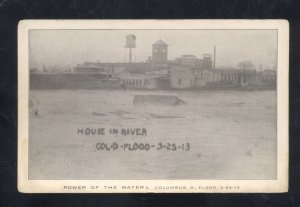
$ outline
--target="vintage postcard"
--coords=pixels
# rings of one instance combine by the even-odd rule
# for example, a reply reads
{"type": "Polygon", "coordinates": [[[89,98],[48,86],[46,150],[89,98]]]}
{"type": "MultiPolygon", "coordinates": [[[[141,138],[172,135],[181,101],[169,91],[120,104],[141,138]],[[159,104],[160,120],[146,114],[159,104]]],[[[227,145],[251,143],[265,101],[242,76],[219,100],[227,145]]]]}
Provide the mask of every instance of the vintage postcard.
{"type": "Polygon", "coordinates": [[[288,192],[288,117],[289,23],[284,20],[24,20],[19,23],[18,34],[18,188],[20,192],[31,193],[139,193],[148,192],[163,193],[168,192],[183,193],[281,192],[288,192]]]}

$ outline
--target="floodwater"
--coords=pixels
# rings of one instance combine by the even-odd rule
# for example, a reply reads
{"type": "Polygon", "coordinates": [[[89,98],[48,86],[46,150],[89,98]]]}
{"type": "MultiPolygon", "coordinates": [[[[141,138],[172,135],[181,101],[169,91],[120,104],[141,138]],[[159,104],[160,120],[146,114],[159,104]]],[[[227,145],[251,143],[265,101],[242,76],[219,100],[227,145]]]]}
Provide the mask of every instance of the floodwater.
{"type": "Polygon", "coordinates": [[[179,91],[148,91],[96,90],[32,90],[29,94],[35,105],[30,110],[29,167],[29,179],[276,179],[276,91],[234,91],[212,92],[202,91],[195,92],[179,91]],[[149,104],[135,106],[132,102],[135,94],[162,94],[175,95],[186,102],[186,105],[172,106],[149,104]],[[146,143],[156,146],[148,150],[124,150],[121,146],[134,143],[146,143]],[[135,135],[123,135],[119,133],[122,129],[146,128],[147,136],[135,135]],[[87,135],[77,131],[85,128],[98,129],[104,128],[105,134],[87,135]],[[109,146],[114,142],[120,147],[116,150],[105,150],[99,149],[97,143],[105,143],[109,146]],[[163,145],[172,144],[176,145],[176,150],[158,149],[159,143],[163,145]],[[111,128],[119,129],[118,134],[108,134],[111,128]],[[178,149],[183,143],[184,149],[178,149]],[[190,149],[186,150],[189,143],[190,149]]]}

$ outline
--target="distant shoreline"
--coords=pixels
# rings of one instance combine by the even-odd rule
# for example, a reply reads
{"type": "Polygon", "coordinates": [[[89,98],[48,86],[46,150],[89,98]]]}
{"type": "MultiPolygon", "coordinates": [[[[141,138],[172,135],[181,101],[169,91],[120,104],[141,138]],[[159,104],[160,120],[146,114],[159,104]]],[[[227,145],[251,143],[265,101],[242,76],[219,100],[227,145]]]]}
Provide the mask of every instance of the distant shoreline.
{"type": "Polygon", "coordinates": [[[105,90],[110,91],[125,91],[123,92],[130,91],[153,91],[172,92],[180,91],[195,92],[203,92],[208,91],[213,92],[232,91],[232,92],[237,91],[251,92],[254,91],[276,91],[276,88],[230,88],[207,88],[183,89],[126,89],[118,88],[120,89],[109,88],[105,88],[101,89],[97,88],[47,88],[31,88],[30,91],[42,91],[49,90],[53,91],[64,90],[76,91],[77,90],[96,91],[101,91],[105,90]]]}

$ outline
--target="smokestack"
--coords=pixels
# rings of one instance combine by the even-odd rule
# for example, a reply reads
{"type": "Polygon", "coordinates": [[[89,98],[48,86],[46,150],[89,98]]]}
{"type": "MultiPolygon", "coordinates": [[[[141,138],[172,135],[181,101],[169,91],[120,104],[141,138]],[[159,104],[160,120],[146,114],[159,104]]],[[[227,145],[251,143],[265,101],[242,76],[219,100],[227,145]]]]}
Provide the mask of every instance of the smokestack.
{"type": "Polygon", "coordinates": [[[214,64],[213,68],[215,71],[216,67],[216,45],[214,48],[214,64]]]}

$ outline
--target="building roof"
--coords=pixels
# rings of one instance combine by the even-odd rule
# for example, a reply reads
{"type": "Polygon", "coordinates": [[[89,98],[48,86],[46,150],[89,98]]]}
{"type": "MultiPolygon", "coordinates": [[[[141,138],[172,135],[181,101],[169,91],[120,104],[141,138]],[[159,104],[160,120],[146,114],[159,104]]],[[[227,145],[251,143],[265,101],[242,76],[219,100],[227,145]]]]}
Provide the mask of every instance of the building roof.
{"type": "Polygon", "coordinates": [[[184,58],[185,57],[189,57],[196,58],[196,56],[194,55],[189,55],[188,54],[180,56],[184,58]]]}
{"type": "Polygon", "coordinates": [[[129,79],[134,80],[138,79],[136,80],[149,79],[153,79],[163,77],[163,75],[159,74],[148,74],[150,75],[146,74],[121,74],[120,77],[120,79],[129,79]]]}
{"type": "Polygon", "coordinates": [[[126,35],[126,37],[131,37],[136,38],[136,36],[132,34],[128,34],[130,35],[126,35]]]}
{"type": "Polygon", "coordinates": [[[182,72],[191,71],[193,70],[189,67],[187,67],[180,65],[175,65],[171,67],[170,71],[173,72],[171,71],[182,72]]]}
{"type": "Polygon", "coordinates": [[[160,39],[153,44],[153,45],[157,45],[168,46],[165,42],[160,39]]]}
{"type": "Polygon", "coordinates": [[[230,68],[225,68],[221,69],[216,69],[211,71],[215,71],[225,74],[245,74],[249,75],[250,74],[254,74],[255,72],[255,70],[246,70],[242,69],[230,68]]]}

